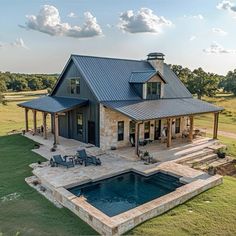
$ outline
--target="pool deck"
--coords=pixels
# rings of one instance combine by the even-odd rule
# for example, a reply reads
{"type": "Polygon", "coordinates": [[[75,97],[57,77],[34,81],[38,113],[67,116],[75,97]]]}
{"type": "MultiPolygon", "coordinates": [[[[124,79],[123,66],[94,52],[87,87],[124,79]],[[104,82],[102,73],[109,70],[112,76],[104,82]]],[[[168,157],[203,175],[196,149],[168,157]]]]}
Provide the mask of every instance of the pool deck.
{"type": "MultiPolygon", "coordinates": [[[[201,193],[206,190],[222,183],[222,177],[218,175],[211,176],[204,172],[177,163],[183,155],[192,151],[200,150],[205,147],[214,146],[216,141],[208,139],[202,139],[196,140],[192,143],[176,145],[169,149],[159,149],[158,162],[153,164],[146,164],[136,158],[127,158],[122,151],[120,155],[118,150],[111,152],[105,152],[96,147],[78,142],[74,140],[64,140],[60,138],[61,144],[59,145],[56,153],[65,154],[74,154],[78,148],[85,148],[87,152],[98,156],[101,160],[102,166],[77,166],[68,169],[63,167],[50,167],[48,162],[41,165],[33,164],[33,173],[59,203],[68,208],[91,226],[98,232],[103,235],[119,235],[124,233],[141,223],[151,218],[159,215],[201,193]],[[185,185],[168,194],[137,207],[128,211],[112,217],[109,217],[91,205],[82,197],[78,197],[69,192],[67,188],[89,182],[111,177],[128,171],[133,171],[145,175],[150,175],[159,171],[178,177],[185,185]]],[[[48,159],[55,153],[50,152],[51,145],[50,140],[44,140],[39,137],[26,134],[26,136],[42,144],[39,149],[35,149],[34,151],[48,159]]]]}

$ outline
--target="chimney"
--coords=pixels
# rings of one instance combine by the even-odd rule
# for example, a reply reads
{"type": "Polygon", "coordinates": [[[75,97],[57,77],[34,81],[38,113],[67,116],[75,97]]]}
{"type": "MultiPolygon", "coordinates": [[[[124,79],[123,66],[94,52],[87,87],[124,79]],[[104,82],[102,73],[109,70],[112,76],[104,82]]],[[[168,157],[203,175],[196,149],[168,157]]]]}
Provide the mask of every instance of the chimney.
{"type": "Polygon", "coordinates": [[[152,53],[150,53],[146,56],[148,56],[147,61],[153,66],[155,70],[159,72],[163,75],[164,67],[164,56],[166,56],[162,53],[154,52],[152,53]]]}

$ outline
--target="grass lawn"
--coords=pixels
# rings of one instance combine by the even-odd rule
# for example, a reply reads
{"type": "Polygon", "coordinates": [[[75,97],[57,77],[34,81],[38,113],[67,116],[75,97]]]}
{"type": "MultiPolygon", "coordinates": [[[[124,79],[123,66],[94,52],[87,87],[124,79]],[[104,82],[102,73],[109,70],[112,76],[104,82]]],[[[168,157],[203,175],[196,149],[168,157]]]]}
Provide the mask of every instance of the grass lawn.
{"type": "MultiPolygon", "coordinates": [[[[27,166],[31,163],[40,160],[44,159],[31,151],[34,143],[26,138],[19,135],[12,135],[10,136],[4,136],[0,137],[0,201],[0,235],[61,235],[93,235],[97,233],[67,209],[59,209],[25,183],[24,178],[31,175],[31,169],[27,166]],[[9,201],[4,201],[4,196],[8,196],[15,193],[16,198],[9,201]]],[[[184,204],[173,209],[164,215],[157,217],[142,224],[129,232],[129,234],[142,235],[236,235],[236,179],[225,176],[224,184],[208,191],[198,196],[184,204]]]]}
{"type": "Polygon", "coordinates": [[[24,178],[32,175],[31,170],[28,166],[31,163],[43,159],[42,157],[36,154],[31,151],[34,143],[28,139],[19,135],[1,136],[0,139],[0,163],[1,161],[0,170],[0,235],[42,235],[46,236],[57,235],[92,235],[97,234],[93,229],[68,210],[64,208],[63,209],[59,209],[33,189],[26,184],[24,178]],[[4,195],[10,197],[9,194],[15,194],[15,199],[8,201],[4,201],[4,195]]]}
{"type": "MultiPolygon", "coordinates": [[[[213,98],[205,97],[202,99],[208,102],[212,103],[218,106],[224,107],[226,109],[220,114],[219,121],[219,130],[220,130],[236,134],[236,97],[228,94],[218,94],[217,96],[213,98]]],[[[195,119],[195,125],[196,125],[202,128],[206,128],[209,132],[212,132],[213,126],[213,114],[206,114],[208,115],[197,116],[195,119]]]]}

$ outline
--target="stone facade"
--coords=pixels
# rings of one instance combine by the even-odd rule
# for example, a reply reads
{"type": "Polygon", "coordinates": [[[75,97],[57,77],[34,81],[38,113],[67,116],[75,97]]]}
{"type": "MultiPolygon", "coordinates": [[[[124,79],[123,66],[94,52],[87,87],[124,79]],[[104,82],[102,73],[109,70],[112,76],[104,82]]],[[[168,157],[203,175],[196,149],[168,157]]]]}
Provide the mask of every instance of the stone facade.
{"type": "MultiPolygon", "coordinates": [[[[128,117],[120,113],[110,109],[101,105],[100,108],[100,147],[105,150],[109,150],[112,147],[118,148],[131,146],[130,139],[130,132],[129,128],[131,119],[128,117]],[[123,120],[124,124],[124,140],[120,141],[118,141],[118,122],[123,120]]],[[[180,117],[181,120],[180,125],[180,133],[176,134],[175,133],[175,119],[173,119],[172,132],[172,136],[177,138],[182,136],[182,132],[187,129],[187,117],[180,117]]],[[[150,139],[154,140],[155,122],[155,120],[151,120],[150,123],[150,139]]],[[[139,139],[144,139],[144,123],[142,123],[141,125],[140,123],[139,139]]],[[[165,126],[166,128],[166,119],[163,119],[161,123],[161,132],[165,126]]]]}

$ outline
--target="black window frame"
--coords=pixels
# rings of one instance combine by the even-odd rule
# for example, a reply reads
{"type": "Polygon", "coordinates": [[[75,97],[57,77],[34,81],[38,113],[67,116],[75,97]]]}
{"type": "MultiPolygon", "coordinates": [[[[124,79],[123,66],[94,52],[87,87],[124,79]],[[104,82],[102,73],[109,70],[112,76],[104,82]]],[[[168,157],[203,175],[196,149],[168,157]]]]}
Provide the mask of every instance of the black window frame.
{"type": "Polygon", "coordinates": [[[124,139],[124,121],[118,121],[117,124],[117,141],[123,141],[124,139]]]}
{"type": "Polygon", "coordinates": [[[80,94],[80,78],[78,77],[76,78],[71,78],[70,81],[70,93],[73,94],[80,94]]]}
{"type": "Polygon", "coordinates": [[[151,127],[150,121],[146,121],[145,123],[144,121],[144,139],[149,139],[150,137],[150,125],[151,127]]]}
{"type": "Polygon", "coordinates": [[[77,113],[76,118],[77,118],[76,122],[77,120],[77,135],[83,135],[83,130],[84,120],[83,113],[77,113]],[[78,121],[79,120],[79,116],[81,116],[82,120],[81,118],[82,123],[80,125],[78,121]]]}
{"type": "Polygon", "coordinates": [[[182,118],[176,118],[175,123],[175,133],[178,134],[180,133],[181,119],[182,118]],[[177,127],[177,122],[179,125],[177,127]],[[178,119],[178,122],[177,121],[178,119]]]}
{"type": "Polygon", "coordinates": [[[156,99],[161,97],[161,82],[147,82],[147,86],[146,93],[147,99],[156,99]]]}

